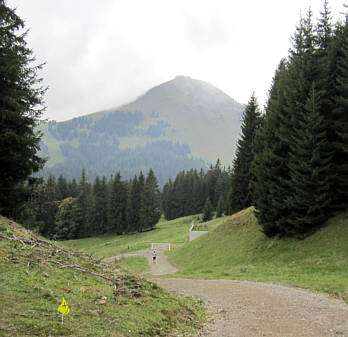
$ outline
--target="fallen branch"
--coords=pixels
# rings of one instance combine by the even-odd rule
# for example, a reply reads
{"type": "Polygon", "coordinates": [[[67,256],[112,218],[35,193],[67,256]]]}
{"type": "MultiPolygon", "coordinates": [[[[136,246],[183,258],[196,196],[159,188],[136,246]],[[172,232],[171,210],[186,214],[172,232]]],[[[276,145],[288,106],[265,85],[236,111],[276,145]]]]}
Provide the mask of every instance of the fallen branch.
{"type": "Polygon", "coordinates": [[[51,242],[38,239],[31,239],[19,238],[12,234],[12,236],[7,236],[0,233],[0,238],[6,239],[11,241],[15,241],[19,242],[25,246],[25,243],[31,246],[31,248],[35,247],[36,246],[40,246],[43,244],[51,246],[54,250],[54,254],[58,254],[63,253],[60,255],[75,256],[88,256],[89,259],[94,261],[98,261],[96,260],[91,256],[87,254],[82,254],[73,252],[57,246],[53,243],[51,242]]]}

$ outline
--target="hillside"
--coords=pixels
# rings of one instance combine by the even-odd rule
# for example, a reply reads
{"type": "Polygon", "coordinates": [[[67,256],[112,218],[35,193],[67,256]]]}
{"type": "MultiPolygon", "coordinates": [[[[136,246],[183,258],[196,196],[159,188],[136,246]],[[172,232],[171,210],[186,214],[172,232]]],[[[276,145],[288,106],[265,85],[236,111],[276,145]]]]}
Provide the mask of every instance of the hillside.
{"type": "Polygon", "coordinates": [[[43,135],[41,148],[43,156],[48,158],[43,174],[63,174],[67,177],[80,178],[81,168],[86,168],[88,177],[93,179],[96,174],[108,176],[119,169],[123,177],[131,178],[141,170],[147,171],[151,166],[162,185],[169,177],[174,178],[179,170],[198,169],[206,167],[208,163],[214,163],[218,157],[226,165],[231,163],[237,139],[239,135],[243,106],[209,83],[182,76],[178,77],[151,89],[132,103],[120,107],[83,116],[64,122],[51,121],[40,126],[43,135]]]}
{"type": "Polygon", "coordinates": [[[176,276],[185,278],[232,279],[244,279],[262,281],[279,282],[326,292],[335,297],[343,299],[348,303],[348,247],[347,243],[348,233],[348,213],[342,214],[330,219],[326,226],[322,228],[312,235],[302,240],[292,239],[269,239],[261,231],[251,207],[225,219],[217,227],[204,236],[181,247],[170,254],[170,259],[180,271],[176,276]]]}
{"type": "Polygon", "coordinates": [[[151,243],[171,243],[173,248],[177,247],[187,242],[188,242],[188,235],[192,220],[196,220],[197,216],[188,216],[168,221],[167,221],[162,218],[156,226],[154,230],[138,233],[120,235],[110,234],[96,237],[73,240],[62,241],[61,243],[65,246],[71,248],[76,249],[85,253],[91,254],[97,258],[102,258],[109,257],[133,251],[148,249],[151,247],[151,243]]]}
{"type": "Polygon", "coordinates": [[[106,265],[88,255],[70,250],[39,237],[15,223],[0,216],[0,336],[151,336],[168,336],[189,335],[204,319],[204,311],[201,303],[190,298],[181,298],[167,293],[155,284],[125,272],[118,265],[106,265]],[[64,325],[61,324],[61,317],[57,309],[64,296],[71,311],[64,319],[64,325]]]}

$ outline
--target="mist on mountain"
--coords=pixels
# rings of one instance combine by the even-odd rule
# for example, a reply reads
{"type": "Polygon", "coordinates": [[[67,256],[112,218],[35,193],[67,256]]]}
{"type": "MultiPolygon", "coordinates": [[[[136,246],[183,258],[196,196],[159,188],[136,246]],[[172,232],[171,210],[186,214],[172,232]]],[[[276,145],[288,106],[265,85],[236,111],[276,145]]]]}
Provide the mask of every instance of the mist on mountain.
{"type": "Polygon", "coordinates": [[[56,175],[62,174],[66,177],[79,179],[83,167],[86,171],[87,177],[92,180],[97,175],[109,176],[119,171],[126,180],[141,171],[146,172],[152,167],[161,185],[170,178],[174,178],[178,171],[205,168],[219,158],[223,164],[228,165],[232,162],[235,146],[240,130],[241,117],[244,106],[231,98],[220,90],[209,83],[184,76],[178,76],[172,80],[152,88],[133,102],[110,110],[101,111],[62,122],[51,121],[41,124],[40,128],[43,133],[40,153],[49,160],[40,175],[46,177],[51,174],[56,175]]]}

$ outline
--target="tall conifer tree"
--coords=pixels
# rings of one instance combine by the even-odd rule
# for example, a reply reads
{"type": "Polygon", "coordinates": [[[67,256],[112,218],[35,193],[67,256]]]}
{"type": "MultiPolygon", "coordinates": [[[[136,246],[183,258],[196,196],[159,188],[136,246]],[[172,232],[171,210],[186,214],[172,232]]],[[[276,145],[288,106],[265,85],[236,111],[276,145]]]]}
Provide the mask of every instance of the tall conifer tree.
{"type": "Polygon", "coordinates": [[[288,174],[287,166],[289,145],[286,141],[287,137],[283,137],[288,133],[287,120],[287,112],[285,109],[286,102],[287,60],[282,60],[279,65],[274,77],[272,86],[270,92],[265,117],[255,139],[254,158],[252,165],[252,170],[253,178],[252,185],[253,203],[256,208],[256,214],[264,233],[268,236],[273,236],[280,233],[279,222],[279,217],[287,215],[287,207],[284,203],[284,196],[286,195],[288,188],[287,180],[288,174]]]}
{"type": "Polygon", "coordinates": [[[104,175],[101,181],[98,175],[95,179],[93,187],[93,209],[94,207],[92,223],[93,222],[92,228],[93,232],[97,234],[101,234],[106,232],[108,228],[108,192],[107,188],[106,179],[104,175]]]}
{"type": "Polygon", "coordinates": [[[109,208],[109,212],[108,227],[110,232],[121,234],[125,231],[127,227],[126,225],[127,217],[126,219],[127,199],[127,190],[125,184],[121,180],[121,175],[118,171],[111,183],[110,189],[109,208]]]}
{"type": "Polygon", "coordinates": [[[233,165],[233,171],[231,179],[231,183],[228,202],[229,204],[230,214],[250,206],[252,202],[252,197],[251,186],[252,176],[251,165],[253,160],[254,152],[253,150],[256,132],[260,125],[261,119],[261,115],[255,95],[253,93],[244,112],[242,126],[241,128],[242,132],[240,139],[238,140],[235,158],[233,165]]]}
{"type": "Polygon", "coordinates": [[[332,155],[328,150],[328,143],[326,133],[327,126],[320,112],[320,98],[313,85],[308,99],[304,108],[305,110],[298,122],[299,127],[294,131],[290,148],[290,156],[288,166],[290,170],[291,186],[292,193],[287,194],[286,201],[290,206],[291,211],[287,219],[290,225],[286,227],[285,235],[301,235],[306,233],[314,228],[320,226],[328,218],[330,205],[329,184],[332,172],[331,163],[332,155]]]}
{"type": "Polygon", "coordinates": [[[150,169],[145,181],[143,194],[140,231],[145,230],[152,229],[156,225],[159,220],[161,215],[160,206],[160,193],[158,187],[157,178],[156,178],[152,169],[150,169]]]}
{"type": "Polygon", "coordinates": [[[36,59],[32,56],[32,52],[27,46],[23,20],[11,9],[6,6],[5,0],[0,0],[0,85],[1,91],[0,112],[0,214],[16,217],[18,215],[16,211],[21,203],[28,197],[25,183],[30,175],[38,171],[43,167],[45,161],[38,156],[40,135],[36,128],[38,121],[42,114],[43,95],[45,91],[40,84],[41,80],[37,76],[37,72],[42,66],[31,66],[36,59]]]}
{"type": "Polygon", "coordinates": [[[141,226],[141,213],[143,196],[144,184],[144,177],[141,171],[139,178],[135,176],[130,185],[127,207],[127,220],[128,224],[127,231],[130,232],[134,232],[139,230],[141,226]]]}
{"type": "Polygon", "coordinates": [[[277,234],[286,235],[301,235],[322,223],[329,215],[333,205],[338,204],[341,208],[347,206],[347,184],[342,183],[347,180],[347,111],[345,101],[348,92],[346,83],[347,55],[344,51],[347,45],[339,34],[342,30],[339,25],[333,34],[327,2],[325,1],[321,18],[315,31],[313,27],[310,10],[305,19],[301,19],[293,39],[293,47],[290,51],[288,59],[282,63],[277,72],[271,89],[264,122],[257,137],[255,158],[252,167],[256,178],[253,184],[253,192],[256,214],[265,233],[270,236],[277,234]],[[338,188],[339,181],[343,184],[338,188]]]}
{"type": "Polygon", "coordinates": [[[74,219],[74,204],[76,201],[71,197],[67,197],[69,198],[64,199],[59,202],[58,211],[55,218],[55,229],[53,237],[57,240],[67,240],[76,238],[77,225],[74,219]]]}
{"type": "Polygon", "coordinates": [[[331,121],[329,125],[329,140],[332,145],[334,151],[333,162],[333,168],[336,176],[331,186],[331,194],[333,201],[334,210],[345,209],[348,207],[348,15],[346,15],[346,19],[344,24],[339,24],[336,30],[334,45],[332,49],[337,70],[335,87],[336,91],[334,97],[334,106],[332,110],[331,121]]]}
{"type": "Polygon", "coordinates": [[[86,179],[86,174],[83,168],[81,175],[81,179],[79,185],[79,194],[76,201],[74,209],[74,220],[77,224],[77,228],[76,237],[80,238],[85,237],[92,235],[93,231],[92,224],[91,222],[92,218],[93,206],[91,198],[90,188],[86,179]]]}

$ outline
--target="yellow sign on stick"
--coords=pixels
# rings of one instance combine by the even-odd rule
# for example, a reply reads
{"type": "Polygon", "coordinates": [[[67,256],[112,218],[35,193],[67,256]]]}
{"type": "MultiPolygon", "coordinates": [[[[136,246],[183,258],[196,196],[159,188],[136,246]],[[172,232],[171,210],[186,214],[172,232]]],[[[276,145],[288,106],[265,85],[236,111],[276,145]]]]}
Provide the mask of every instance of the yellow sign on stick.
{"type": "Polygon", "coordinates": [[[70,309],[68,307],[67,303],[64,298],[62,298],[62,302],[59,306],[57,310],[64,315],[68,315],[70,311],[70,309]]]}

